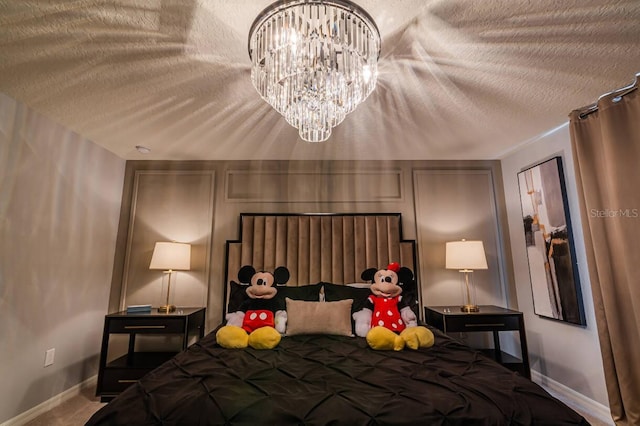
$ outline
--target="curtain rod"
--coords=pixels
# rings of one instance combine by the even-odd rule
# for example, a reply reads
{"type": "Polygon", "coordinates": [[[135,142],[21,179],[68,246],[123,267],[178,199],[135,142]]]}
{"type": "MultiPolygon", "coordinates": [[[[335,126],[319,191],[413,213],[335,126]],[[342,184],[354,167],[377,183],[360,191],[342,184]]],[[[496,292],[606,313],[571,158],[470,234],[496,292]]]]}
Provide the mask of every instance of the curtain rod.
{"type": "Polygon", "coordinates": [[[624,96],[634,91],[638,88],[638,83],[640,79],[640,73],[637,73],[634,81],[630,84],[621,88],[616,89],[612,91],[599,96],[596,102],[587,106],[579,108],[573,111],[570,115],[577,112],[579,118],[582,119],[592,113],[597,112],[599,103],[603,100],[611,98],[612,102],[617,102],[624,96]]]}

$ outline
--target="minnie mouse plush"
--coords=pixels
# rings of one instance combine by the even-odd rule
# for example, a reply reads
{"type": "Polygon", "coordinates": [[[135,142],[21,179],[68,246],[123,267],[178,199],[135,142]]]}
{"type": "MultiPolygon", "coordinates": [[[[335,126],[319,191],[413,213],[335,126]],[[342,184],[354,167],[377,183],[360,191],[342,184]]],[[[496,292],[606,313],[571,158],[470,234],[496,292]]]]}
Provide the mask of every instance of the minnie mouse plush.
{"type": "Polygon", "coordinates": [[[248,283],[246,291],[249,298],[239,306],[238,311],[227,314],[227,324],[216,332],[216,340],[219,345],[226,348],[242,348],[250,346],[256,349],[271,349],[278,345],[286,326],[286,312],[279,301],[275,299],[277,292],[277,285],[285,285],[291,275],[286,267],[277,267],[273,273],[264,271],[257,271],[251,266],[242,266],[238,274],[238,278],[241,283],[248,283]]]}
{"type": "Polygon", "coordinates": [[[417,318],[415,314],[402,298],[403,284],[413,281],[413,274],[411,270],[395,262],[390,264],[385,268],[377,270],[373,268],[365,270],[360,277],[366,281],[372,281],[371,290],[372,294],[368,297],[366,307],[352,315],[355,321],[356,335],[366,338],[370,348],[382,350],[401,350],[406,346],[412,349],[431,346],[434,342],[434,337],[431,331],[424,327],[417,325],[417,318]]]}

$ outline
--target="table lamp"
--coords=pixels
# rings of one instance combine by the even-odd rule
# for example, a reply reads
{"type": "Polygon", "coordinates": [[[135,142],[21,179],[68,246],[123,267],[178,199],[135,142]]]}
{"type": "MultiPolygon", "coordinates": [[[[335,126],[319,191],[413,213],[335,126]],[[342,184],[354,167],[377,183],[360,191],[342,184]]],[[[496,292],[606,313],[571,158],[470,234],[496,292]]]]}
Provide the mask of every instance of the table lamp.
{"type": "Polygon", "coordinates": [[[190,270],[191,244],[172,242],[156,242],[150,264],[149,269],[162,270],[168,275],[168,282],[166,304],[158,308],[158,312],[167,313],[175,311],[176,307],[169,303],[171,280],[171,276],[174,270],[190,270]]]}
{"type": "Polygon", "coordinates": [[[479,308],[475,302],[475,291],[470,280],[470,274],[473,270],[484,269],[488,269],[483,243],[482,241],[468,241],[463,239],[462,241],[446,242],[446,269],[455,269],[464,274],[464,278],[466,297],[465,304],[461,307],[461,311],[466,312],[478,312],[479,308]]]}

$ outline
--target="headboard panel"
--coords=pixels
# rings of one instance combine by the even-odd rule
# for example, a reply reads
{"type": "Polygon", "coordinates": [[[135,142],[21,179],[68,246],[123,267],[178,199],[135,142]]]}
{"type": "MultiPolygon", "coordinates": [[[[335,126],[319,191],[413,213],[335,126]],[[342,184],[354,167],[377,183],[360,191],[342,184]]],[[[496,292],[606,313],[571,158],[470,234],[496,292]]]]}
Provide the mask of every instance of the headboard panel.
{"type": "Polygon", "coordinates": [[[401,233],[401,215],[397,213],[385,214],[240,214],[240,240],[227,241],[227,256],[226,283],[232,280],[237,281],[237,273],[242,265],[252,265],[257,269],[272,270],[279,266],[286,266],[292,274],[288,285],[296,286],[319,282],[346,283],[360,282],[361,272],[368,268],[385,266],[391,262],[396,261],[416,272],[415,241],[403,240],[401,233]]]}

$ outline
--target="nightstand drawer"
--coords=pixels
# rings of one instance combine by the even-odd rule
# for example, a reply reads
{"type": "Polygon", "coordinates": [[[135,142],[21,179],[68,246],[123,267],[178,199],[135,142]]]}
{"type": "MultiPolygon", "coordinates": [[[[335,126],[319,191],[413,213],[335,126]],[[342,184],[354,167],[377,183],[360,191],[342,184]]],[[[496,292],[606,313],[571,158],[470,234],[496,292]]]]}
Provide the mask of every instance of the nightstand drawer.
{"type": "Polygon", "coordinates": [[[155,333],[159,334],[172,333],[177,333],[182,334],[185,330],[185,323],[184,319],[178,318],[165,318],[159,321],[157,317],[155,318],[135,318],[111,319],[108,332],[111,333],[140,333],[151,334],[155,333]]]}
{"type": "Polygon", "coordinates": [[[147,373],[151,370],[148,368],[105,368],[101,391],[104,393],[119,393],[121,392],[131,385],[135,383],[147,373]]]}
{"type": "Polygon", "coordinates": [[[479,316],[471,314],[472,315],[454,316],[448,317],[446,321],[446,332],[460,332],[483,331],[496,331],[519,330],[519,321],[517,316],[491,315],[485,315],[479,316]]]}

